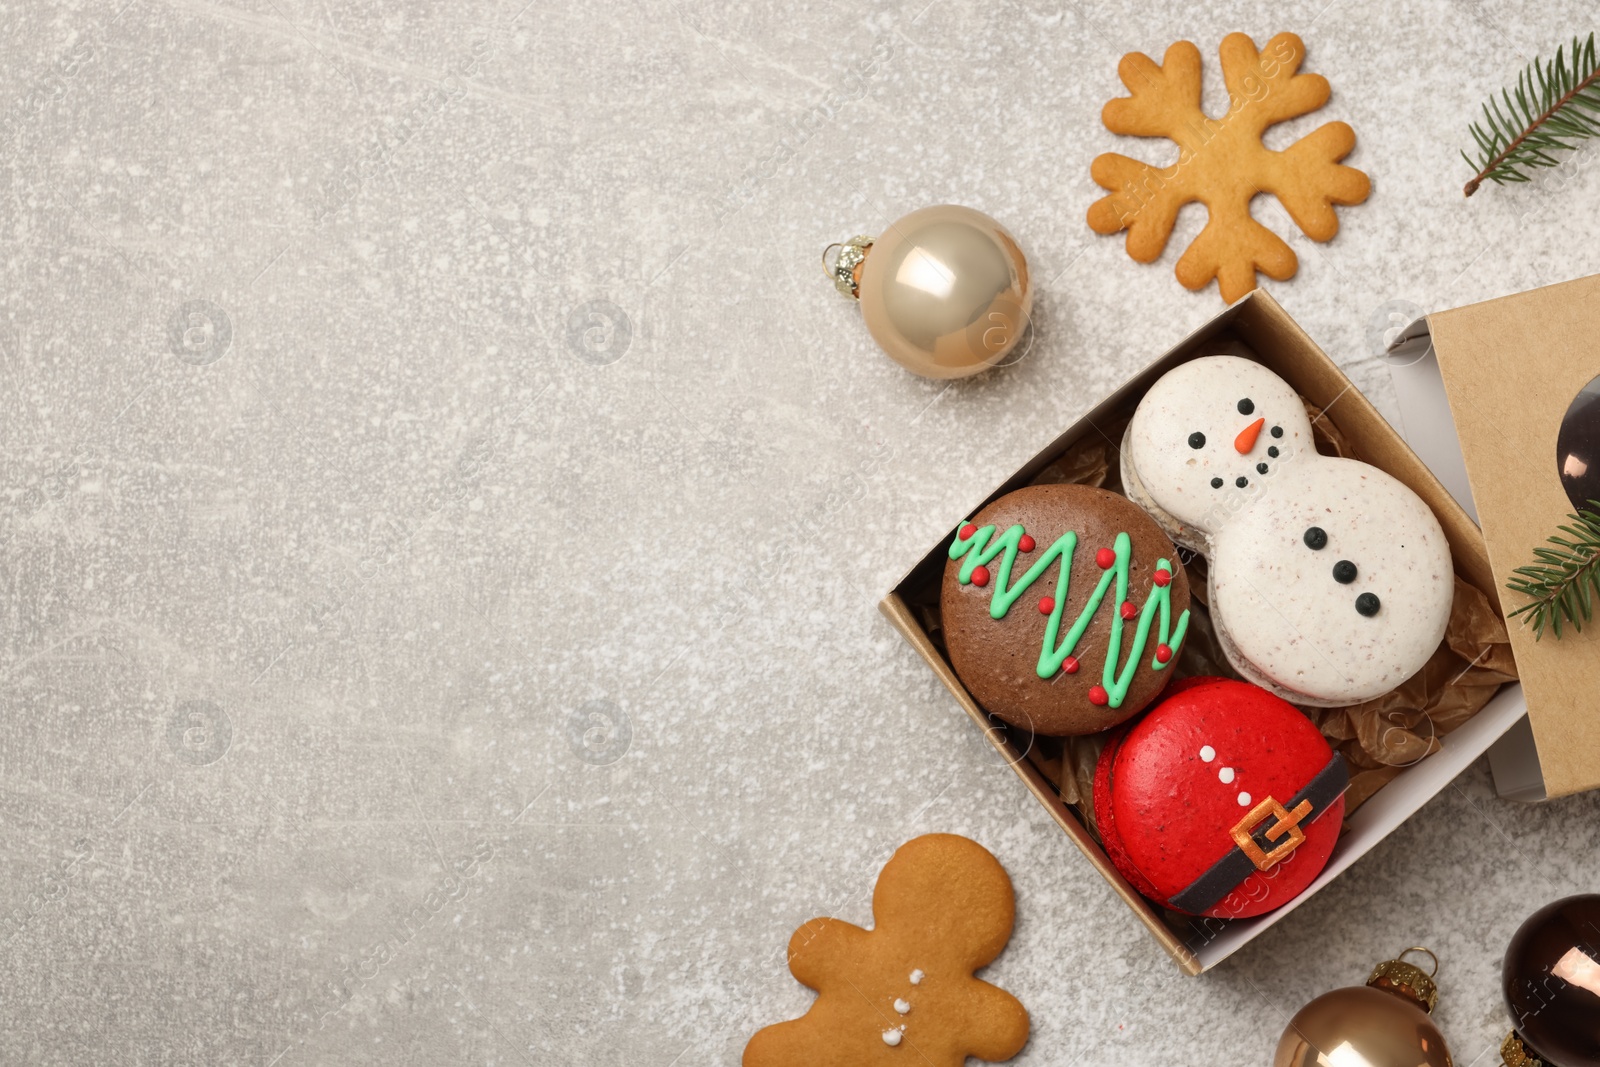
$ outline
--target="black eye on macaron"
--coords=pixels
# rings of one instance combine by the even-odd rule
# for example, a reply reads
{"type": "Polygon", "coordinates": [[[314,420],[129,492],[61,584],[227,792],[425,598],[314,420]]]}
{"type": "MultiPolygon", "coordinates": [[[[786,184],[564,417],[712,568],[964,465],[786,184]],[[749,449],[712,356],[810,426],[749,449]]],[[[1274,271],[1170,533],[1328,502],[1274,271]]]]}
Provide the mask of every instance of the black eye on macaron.
{"type": "Polygon", "coordinates": [[[1206,437],[1202,432],[1196,431],[1191,434],[1188,438],[1188,443],[1191,448],[1197,450],[1203,448],[1206,442],[1206,437]]]}
{"type": "Polygon", "coordinates": [[[1237,405],[1237,409],[1241,415],[1252,415],[1255,409],[1255,406],[1252,400],[1248,398],[1240,399],[1237,405]]]}

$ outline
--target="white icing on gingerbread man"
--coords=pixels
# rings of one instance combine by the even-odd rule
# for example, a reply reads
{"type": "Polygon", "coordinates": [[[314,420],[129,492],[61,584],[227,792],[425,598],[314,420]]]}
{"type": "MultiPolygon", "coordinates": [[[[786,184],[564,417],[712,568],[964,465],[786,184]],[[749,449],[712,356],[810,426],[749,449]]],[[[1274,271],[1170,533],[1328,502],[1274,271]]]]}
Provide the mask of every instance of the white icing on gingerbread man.
{"type": "Polygon", "coordinates": [[[1208,556],[1211,615],[1226,656],[1243,677],[1294,703],[1337,707],[1367,700],[1393,689],[1419,670],[1441,642],[1455,591],[1449,549],[1437,519],[1417,495],[1386,473],[1365,463],[1317,454],[1309,418],[1293,387],[1258,363],[1230,355],[1194,359],[1165,374],[1146,394],[1129,426],[1123,448],[1123,479],[1127,495],[1153,514],[1174,540],[1208,556]]]}

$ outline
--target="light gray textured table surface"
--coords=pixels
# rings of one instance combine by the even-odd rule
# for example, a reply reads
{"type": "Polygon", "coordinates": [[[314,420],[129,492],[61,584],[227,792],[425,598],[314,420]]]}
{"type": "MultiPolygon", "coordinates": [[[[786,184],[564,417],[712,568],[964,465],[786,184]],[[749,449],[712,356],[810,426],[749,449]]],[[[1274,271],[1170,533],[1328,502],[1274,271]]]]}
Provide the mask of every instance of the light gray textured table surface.
{"type": "Polygon", "coordinates": [[[1345,0],[1205,5],[933,2],[775,5],[110,0],[6,5],[0,20],[5,195],[0,200],[4,581],[0,753],[0,1062],[54,1064],[735,1064],[749,1033],[810,1003],[782,963],[790,931],[819,913],[866,923],[871,881],[897,843],[935,829],[976,837],[1010,869],[1020,901],[1014,941],[989,974],[1032,1010],[1025,1064],[1264,1064],[1289,1012],[1408,944],[1428,944],[1445,960],[1439,1018],[1462,1065],[1494,1062],[1500,951],[1527,911],[1600,876],[1600,796],[1529,807],[1499,801],[1481,762],[1339,881],[1213,974],[1185,979],[1003,765],[874,606],[903,570],[1003,476],[1126,376],[1222,308],[1215,291],[1183,291],[1171,267],[1204,218],[1190,207],[1161,263],[1142,267],[1085,225],[1091,158],[1111,149],[1160,159],[1162,145],[1114,138],[1097,120],[1122,54],[1194,39],[1219,94],[1214,47],[1226,32],[1299,32],[1335,93],[1325,111],[1274,130],[1274,148],[1335,117],[1352,123],[1374,192],[1326,247],[1293,237],[1301,272],[1272,292],[1389,415],[1395,406],[1369,327],[1387,300],[1443,309],[1600,270],[1593,153],[1535,185],[1461,198],[1468,119],[1481,98],[1585,25],[1588,4],[1345,0]],[[1039,279],[1035,345],[1017,367],[952,386],[912,378],[883,357],[816,263],[822,246],[939,201],[982,208],[1020,237],[1039,279]],[[807,118],[875,48],[886,53],[857,100],[807,118]]]}

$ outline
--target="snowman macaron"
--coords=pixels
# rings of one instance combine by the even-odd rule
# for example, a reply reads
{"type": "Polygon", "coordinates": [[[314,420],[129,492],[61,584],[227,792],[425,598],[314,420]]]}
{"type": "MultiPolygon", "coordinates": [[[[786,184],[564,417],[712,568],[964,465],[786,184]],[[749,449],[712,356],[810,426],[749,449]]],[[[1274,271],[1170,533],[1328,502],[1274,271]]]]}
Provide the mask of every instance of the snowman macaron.
{"type": "Polygon", "coordinates": [[[1258,363],[1233,355],[1190,360],[1168,372],[1145,394],[1128,428],[1121,453],[1126,494],[1150,513],[1174,541],[1208,557],[1210,612],[1224,652],[1240,675],[1295,704],[1345,707],[1393,690],[1422,667],[1442,641],[1455,593],[1451,557],[1441,526],[1426,504],[1406,486],[1370,464],[1318,454],[1302,400],[1288,383],[1258,363]]]}

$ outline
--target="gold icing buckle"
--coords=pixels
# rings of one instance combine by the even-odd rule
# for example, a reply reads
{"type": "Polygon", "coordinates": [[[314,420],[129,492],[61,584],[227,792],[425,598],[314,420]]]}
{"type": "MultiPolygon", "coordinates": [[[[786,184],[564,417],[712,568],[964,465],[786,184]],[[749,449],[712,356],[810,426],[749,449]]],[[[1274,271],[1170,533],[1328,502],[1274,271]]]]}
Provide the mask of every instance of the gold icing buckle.
{"type": "Polygon", "coordinates": [[[1231,837],[1259,871],[1266,871],[1284,860],[1306,840],[1299,824],[1312,813],[1312,803],[1305,799],[1291,811],[1285,809],[1275,798],[1268,796],[1231,829],[1231,837]],[[1287,840],[1265,853],[1254,838],[1253,831],[1270,816],[1276,819],[1275,824],[1265,832],[1269,841],[1277,841],[1287,835],[1287,840]]]}

